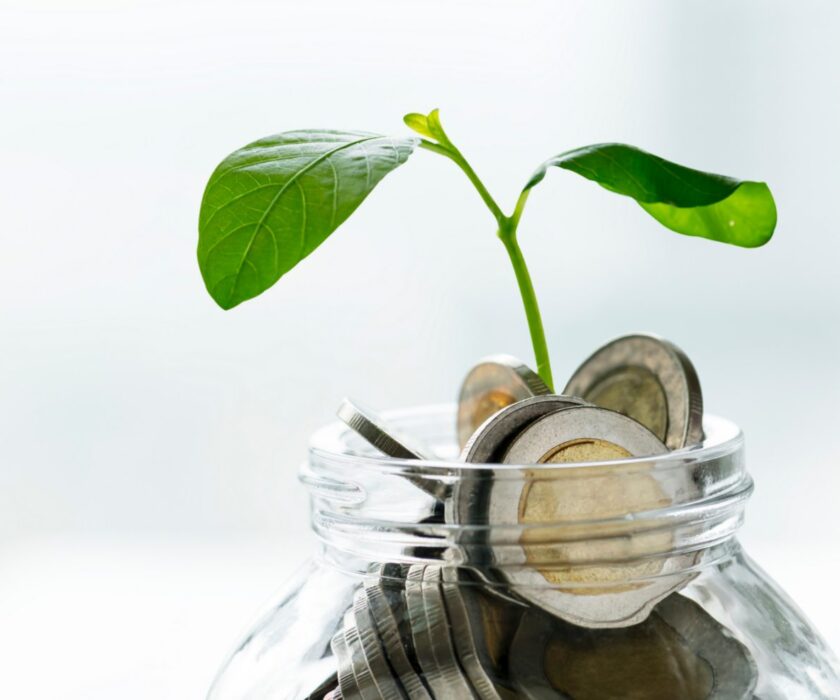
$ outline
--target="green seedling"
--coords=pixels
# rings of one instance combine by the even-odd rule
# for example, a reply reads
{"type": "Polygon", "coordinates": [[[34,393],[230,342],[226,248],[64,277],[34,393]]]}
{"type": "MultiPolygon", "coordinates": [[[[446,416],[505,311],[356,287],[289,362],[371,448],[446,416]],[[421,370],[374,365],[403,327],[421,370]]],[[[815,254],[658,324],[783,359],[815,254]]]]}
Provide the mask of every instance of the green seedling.
{"type": "Polygon", "coordinates": [[[209,293],[222,308],[229,309],[264,292],[312,252],[345,221],[386,175],[404,163],[418,147],[450,159],[466,174],[494,218],[497,235],[508,252],[522,298],[539,374],[549,386],[553,386],[549,355],[535,290],[516,235],[531,190],[543,180],[551,165],[577,173],[611,191],[634,199],[649,215],[674,232],[746,247],[759,247],[771,239],[776,223],[776,206],[766,183],[740,180],[695,170],[666,160],[629,145],[614,143],[596,144],[568,151],[544,161],[528,180],[509,215],[503,211],[441,125],[438,109],[426,115],[410,113],[403,120],[419,136],[386,136],[363,132],[308,130],[286,132],[251,143],[226,157],[210,177],[202,201],[199,222],[198,262],[209,293]]]}

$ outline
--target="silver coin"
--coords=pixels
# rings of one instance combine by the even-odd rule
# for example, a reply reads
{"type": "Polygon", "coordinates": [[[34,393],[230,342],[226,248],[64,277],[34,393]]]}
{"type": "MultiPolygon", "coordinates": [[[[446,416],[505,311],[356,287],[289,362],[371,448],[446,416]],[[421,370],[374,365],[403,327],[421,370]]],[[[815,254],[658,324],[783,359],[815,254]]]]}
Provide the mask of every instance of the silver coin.
{"type": "MultiPolygon", "coordinates": [[[[385,455],[396,459],[411,460],[425,460],[434,461],[439,459],[430,448],[403,434],[391,427],[373,411],[345,397],[337,411],[338,418],[375,448],[385,455]]],[[[449,487],[439,480],[425,478],[420,475],[400,474],[406,479],[422,490],[441,502],[449,496],[449,487]]]]}
{"type": "MultiPolygon", "coordinates": [[[[499,681],[498,690],[503,697],[511,697],[506,678],[506,660],[509,656],[511,642],[521,622],[523,614],[533,607],[518,601],[512,602],[508,599],[494,594],[493,589],[497,587],[478,584],[473,580],[474,574],[473,570],[455,569],[444,569],[443,573],[447,578],[447,587],[451,591],[457,581],[457,589],[469,620],[469,632],[471,642],[482,668],[499,681]]],[[[453,626],[453,633],[457,632],[455,618],[450,618],[453,626]]]]}
{"type": "Polygon", "coordinates": [[[747,648],[697,604],[681,595],[675,594],[662,601],[645,621],[633,627],[605,630],[586,629],[569,624],[533,609],[524,618],[514,638],[510,656],[510,676],[519,697],[541,700],[548,697],[577,698],[583,690],[590,697],[676,698],[683,700],[749,700],[757,683],[756,664],[747,648]]]}
{"type": "Polygon", "coordinates": [[[367,597],[368,605],[386,655],[408,696],[412,700],[431,700],[431,696],[411,663],[407,654],[394,612],[380,581],[368,579],[364,583],[364,590],[367,597]]]}
{"type": "Polygon", "coordinates": [[[366,660],[365,653],[356,625],[353,608],[351,607],[344,616],[344,640],[351,657],[352,671],[355,678],[356,685],[361,695],[363,700],[381,700],[378,689],[371,670],[366,660]]]}
{"type": "Polygon", "coordinates": [[[529,425],[514,439],[502,460],[507,464],[540,465],[520,471],[520,478],[497,480],[487,498],[488,522],[525,526],[519,538],[520,546],[501,549],[496,561],[517,595],[575,624],[588,627],[628,626],[644,619],[656,602],[688,582],[692,576],[683,573],[695,555],[658,556],[671,548],[673,535],[666,530],[636,536],[637,523],[625,515],[669,506],[675,498],[696,487],[685,474],[658,474],[650,462],[637,462],[617,470],[614,464],[550,467],[554,464],[605,461],[655,455],[668,452],[660,440],[641,424],[623,415],[598,407],[578,406],[551,413],[529,425]]]}
{"type": "Polygon", "coordinates": [[[404,696],[398,679],[387,662],[382,644],[375,626],[367,601],[367,597],[363,589],[358,589],[355,595],[353,609],[356,628],[363,647],[366,662],[382,700],[403,700],[404,696]]]}
{"type": "Polygon", "coordinates": [[[408,571],[405,582],[405,591],[406,607],[410,625],[414,651],[422,672],[434,698],[454,698],[449,694],[450,690],[446,679],[439,669],[435,658],[429,626],[425,611],[425,603],[423,597],[423,574],[425,569],[425,565],[413,565],[408,571]]]}
{"type": "Polygon", "coordinates": [[[482,638],[482,620],[471,621],[461,591],[461,587],[456,569],[444,567],[441,571],[441,585],[447,613],[451,624],[451,634],[460,663],[474,690],[480,700],[501,700],[501,697],[482,663],[477,646],[478,640],[482,638]]]}
{"type": "Polygon", "coordinates": [[[339,686],[342,696],[347,700],[362,700],[362,696],[356,684],[355,675],[353,672],[353,664],[349,649],[346,644],[343,630],[339,630],[333,637],[331,641],[331,648],[336,659],[337,663],[337,670],[339,686]]]}
{"type": "Polygon", "coordinates": [[[448,697],[454,700],[473,700],[472,688],[460,666],[450,634],[450,624],[440,587],[440,566],[426,566],[423,573],[422,588],[424,606],[433,655],[439,672],[449,690],[448,697]]]}
{"type": "Polygon", "coordinates": [[[506,355],[494,355],[481,361],[470,370],[463,382],[459,393],[457,423],[457,432],[459,444],[462,448],[476,429],[489,417],[506,406],[534,395],[551,394],[551,390],[536,373],[516,358],[506,355]]]}
{"type": "Polygon", "coordinates": [[[615,339],[598,350],[577,369],[565,387],[564,393],[579,396],[591,403],[620,412],[644,424],[672,450],[697,444],[703,441],[703,405],[701,388],[697,374],[690,360],[679,348],[666,340],[652,335],[635,334],[615,339]]]}
{"type": "Polygon", "coordinates": [[[363,438],[371,445],[387,456],[399,459],[435,460],[436,456],[430,448],[419,444],[390,427],[373,411],[345,398],[341,403],[337,411],[337,415],[346,425],[363,438]]]}

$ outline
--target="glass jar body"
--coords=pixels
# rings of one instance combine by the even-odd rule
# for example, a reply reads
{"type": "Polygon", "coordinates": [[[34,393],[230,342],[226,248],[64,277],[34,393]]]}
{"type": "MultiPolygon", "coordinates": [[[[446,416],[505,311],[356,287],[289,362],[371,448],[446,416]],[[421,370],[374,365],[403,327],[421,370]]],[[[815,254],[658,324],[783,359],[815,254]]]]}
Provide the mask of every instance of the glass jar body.
{"type": "MultiPolygon", "coordinates": [[[[342,628],[346,611],[350,608],[362,581],[358,574],[339,567],[320,556],[309,561],[265,609],[223,667],[209,695],[209,700],[244,700],[320,698],[333,687],[336,664],[330,645],[333,635],[342,628]]],[[[693,601],[743,645],[754,663],[756,681],[751,697],[767,700],[805,698],[835,699],[840,697],[840,682],[835,658],[808,621],[782,591],[733,542],[727,545],[726,556],[704,570],[677,594],[693,601]]],[[[636,669],[626,655],[622,656],[625,674],[610,674],[612,663],[607,654],[590,672],[590,695],[569,696],[577,698],[690,698],[711,695],[691,695],[691,676],[677,674],[669,679],[670,685],[651,690],[649,695],[642,694],[633,682],[644,669],[636,669]],[[662,694],[677,687],[687,695],[662,694]]],[[[495,680],[499,688],[509,687],[512,697],[528,697],[526,689],[516,690],[521,681],[510,677],[510,669],[502,669],[495,680]]]]}
{"type": "MultiPolygon", "coordinates": [[[[223,666],[210,691],[208,700],[246,700],[345,697],[349,700],[512,698],[592,700],[647,700],[840,698],[840,672],[833,654],[794,604],[743,552],[735,537],[752,484],[744,466],[742,437],[734,426],[713,417],[706,427],[707,439],[699,449],[653,459],[544,468],[409,462],[379,459],[337,425],[316,437],[301,476],[312,495],[312,521],[323,547],[263,612],[223,666]],[[637,495],[615,512],[596,519],[557,510],[549,521],[535,524],[487,507],[500,494],[525,494],[535,486],[586,495],[588,487],[600,498],[610,490],[637,495]],[[460,498],[469,508],[451,508],[460,498]]],[[[393,420],[434,446],[438,453],[453,453],[450,411],[435,409],[392,416],[393,420]]]]}

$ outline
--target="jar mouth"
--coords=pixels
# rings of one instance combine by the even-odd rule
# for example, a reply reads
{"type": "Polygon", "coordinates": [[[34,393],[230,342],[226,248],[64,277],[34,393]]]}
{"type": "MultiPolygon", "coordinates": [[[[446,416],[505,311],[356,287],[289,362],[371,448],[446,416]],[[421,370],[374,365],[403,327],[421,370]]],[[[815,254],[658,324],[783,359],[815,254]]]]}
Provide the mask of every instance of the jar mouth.
{"type": "Polygon", "coordinates": [[[737,425],[727,419],[707,413],[703,421],[705,437],[699,444],[658,455],[586,462],[565,462],[561,464],[525,464],[469,463],[458,460],[455,439],[455,404],[437,404],[413,408],[399,409],[382,412],[382,417],[390,424],[407,434],[417,431],[424,433],[430,445],[441,458],[430,460],[398,459],[382,455],[344,424],[336,421],[325,426],[315,432],[310,441],[310,454],[325,459],[352,462],[355,468],[394,473],[404,469],[413,472],[421,469],[431,473],[493,469],[496,473],[515,472],[524,468],[532,470],[583,469],[593,470],[602,467],[617,467],[656,462],[658,468],[683,467],[687,462],[694,463],[712,460],[735,453],[743,448],[744,437],[737,425]],[[447,431],[446,418],[452,418],[448,422],[451,429],[447,431]]]}
{"type": "Polygon", "coordinates": [[[439,405],[383,413],[383,418],[398,431],[417,438],[445,457],[436,461],[385,458],[348,428],[336,422],[316,432],[300,477],[311,493],[313,528],[332,557],[371,562],[433,562],[505,572],[519,572],[517,580],[528,585],[602,590],[606,586],[668,577],[682,580],[704,559],[694,555],[728,541],[742,523],[744,506],[753,488],[745,467],[743,434],[733,422],[708,414],[704,420],[705,440],[699,445],[661,455],[596,462],[553,464],[468,464],[456,460],[455,406],[439,405]],[[539,576],[525,576],[526,571],[540,571],[539,576]]]}

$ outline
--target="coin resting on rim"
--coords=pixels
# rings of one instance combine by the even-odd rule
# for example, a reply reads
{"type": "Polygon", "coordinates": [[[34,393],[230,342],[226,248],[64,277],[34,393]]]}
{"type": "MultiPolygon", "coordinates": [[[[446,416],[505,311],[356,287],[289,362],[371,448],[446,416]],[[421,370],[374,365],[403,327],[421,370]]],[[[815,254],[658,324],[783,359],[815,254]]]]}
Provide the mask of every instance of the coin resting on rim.
{"type": "Polygon", "coordinates": [[[581,397],[590,403],[617,411],[638,421],[647,427],[672,450],[700,443],[703,438],[702,422],[703,412],[702,392],[697,374],[690,360],[678,347],[666,340],[652,335],[634,334],[615,339],[592,354],[575,372],[565,387],[564,393],[581,397]]]}
{"type": "Polygon", "coordinates": [[[387,456],[399,459],[435,460],[436,456],[432,450],[426,446],[390,427],[373,411],[345,397],[341,403],[336,414],[346,425],[363,438],[372,446],[387,456]]]}
{"type": "Polygon", "coordinates": [[[457,423],[457,432],[459,445],[462,449],[471,436],[480,425],[491,416],[504,407],[531,396],[548,394],[552,391],[543,381],[538,374],[514,357],[506,355],[495,355],[486,358],[474,366],[465,377],[459,393],[457,423]]]}

